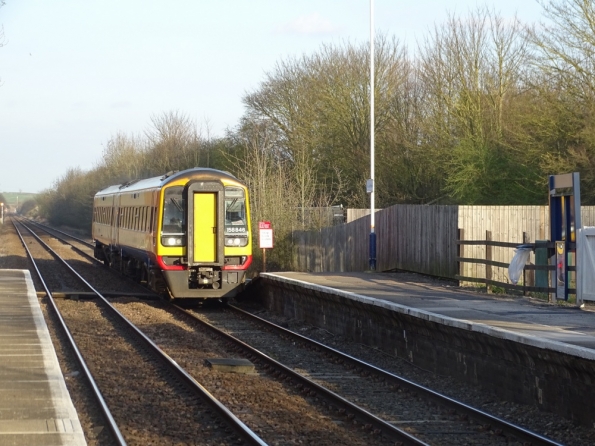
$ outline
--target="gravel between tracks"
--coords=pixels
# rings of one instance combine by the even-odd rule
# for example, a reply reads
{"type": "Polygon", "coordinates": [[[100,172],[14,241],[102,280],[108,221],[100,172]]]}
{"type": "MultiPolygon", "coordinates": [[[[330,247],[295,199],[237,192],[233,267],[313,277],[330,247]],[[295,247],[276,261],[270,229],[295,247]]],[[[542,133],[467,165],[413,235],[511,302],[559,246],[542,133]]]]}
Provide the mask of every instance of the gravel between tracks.
{"type": "MultiPolygon", "coordinates": [[[[580,445],[595,444],[595,430],[575,425],[571,422],[548,413],[540,412],[535,408],[501,400],[498,396],[458,382],[448,377],[438,376],[420,369],[404,361],[391,357],[362,345],[351,343],[324,330],[271,314],[261,308],[249,303],[241,303],[240,306],[272,321],[371,363],[416,382],[503,418],[522,425],[536,432],[568,445],[580,445]]],[[[66,379],[67,385],[79,414],[89,445],[106,444],[102,440],[101,422],[85,404],[85,392],[84,387],[75,376],[68,376],[76,369],[76,365],[63,350],[60,340],[52,334],[59,360],[66,379]]],[[[23,249],[10,224],[0,225],[0,268],[30,269],[23,249]]],[[[51,318],[47,319],[52,333],[51,318]]],[[[31,273],[38,288],[34,272],[31,273]]],[[[159,313],[157,308],[155,317],[160,318],[159,313]]]]}

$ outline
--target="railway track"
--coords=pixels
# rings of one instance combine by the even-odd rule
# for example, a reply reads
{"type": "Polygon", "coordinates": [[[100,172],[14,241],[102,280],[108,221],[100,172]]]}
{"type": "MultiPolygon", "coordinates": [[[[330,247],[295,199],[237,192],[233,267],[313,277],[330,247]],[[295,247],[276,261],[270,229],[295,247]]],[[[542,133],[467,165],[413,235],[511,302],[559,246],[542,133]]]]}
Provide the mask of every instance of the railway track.
{"type": "MultiPolygon", "coordinates": [[[[321,407],[324,415],[339,425],[346,425],[366,432],[375,444],[388,439],[396,444],[489,444],[553,445],[558,443],[432,391],[284,329],[236,308],[191,314],[185,312],[186,316],[209,323],[209,330],[235,334],[242,341],[227,338],[227,342],[233,343],[236,353],[251,358],[255,363],[258,371],[297,391],[313,405],[321,407]]],[[[193,359],[183,355],[176,358],[176,347],[169,354],[182,364],[192,363],[193,359]]],[[[164,338],[164,333],[155,333],[161,344],[174,344],[183,340],[174,341],[164,338]]],[[[163,311],[170,312],[165,304],[150,304],[163,306],[163,311]]],[[[143,313],[137,310],[141,326],[143,313]]],[[[267,431],[257,420],[260,430],[267,431]]]]}
{"type": "MultiPolygon", "coordinates": [[[[270,444],[290,444],[304,442],[320,445],[350,444],[357,445],[380,444],[395,444],[395,442],[379,436],[374,431],[364,430],[350,422],[344,422],[343,417],[331,417],[321,411],[320,406],[314,404],[299,391],[285,386],[269,376],[258,373],[240,376],[219,372],[205,367],[203,358],[215,356],[228,356],[231,350],[209,336],[184,326],[166,313],[173,308],[170,304],[159,302],[140,302],[130,298],[110,300],[113,306],[147,333],[177,362],[203,383],[242,419],[265,441],[270,444]],[[164,311],[159,314],[159,310],[162,306],[164,311]]],[[[417,442],[400,442],[396,444],[424,444],[417,442]]],[[[110,270],[100,269],[104,273],[110,270]]]]}
{"type": "MultiPolygon", "coordinates": [[[[96,392],[96,396],[102,406],[105,420],[109,424],[114,444],[160,444],[164,443],[187,444],[243,444],[266,445],[261,439],[180,367],[139,330],[125,319],[104,297],[62,260],[62,265],[75,275],[81,284],[97,295],[95,301],[54,301],[57,317],[63,320],[74,349],[80,352],[81,366],[96,392]]],[[[56,273],[55,269],[51,271],[47,267],[48,252],[57,259],[61,259],[59,255],[23,224],[14,224],[41,278],[56,273]]],[[[51,291],[47,286],[48,298],[53,301],[51,291]]]]}
{"type": "MultiPolygon", "coordinates": [[[[310,379],[311,383],[303,383],[302,387],[318,394],[321,387],[326,388],[348,401],[355,402],[366,411],[377,415],[387,422],[428,444],[452,445],[469,444],[496,445],[510,444],[529,445],[557,445],[558,443],[506,421],[493,416],[371,365],[257,317],[238,308],[230,307],[230,309],[196,313],[193,315],[216,329],[232,335],[238,348],[250,355],[259,356],[263,353],[277,360],[264,367],[276,375],[288,375],[294,371],[310,379]]],[[[333,401],[327,403],[336,411],[357,417],[356,412],[333,401]]]]}

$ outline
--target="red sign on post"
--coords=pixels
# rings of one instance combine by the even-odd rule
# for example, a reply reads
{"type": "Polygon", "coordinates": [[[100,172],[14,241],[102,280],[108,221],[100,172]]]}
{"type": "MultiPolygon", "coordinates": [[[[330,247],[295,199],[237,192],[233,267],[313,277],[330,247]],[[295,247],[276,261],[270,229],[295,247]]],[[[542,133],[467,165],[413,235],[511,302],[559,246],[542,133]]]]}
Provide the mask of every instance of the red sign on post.
{"type": "Polygon", "coordinates": [[[259,222],[259,247],[262,249],[273,249],[273,230],[269,221],[259,222]]]}

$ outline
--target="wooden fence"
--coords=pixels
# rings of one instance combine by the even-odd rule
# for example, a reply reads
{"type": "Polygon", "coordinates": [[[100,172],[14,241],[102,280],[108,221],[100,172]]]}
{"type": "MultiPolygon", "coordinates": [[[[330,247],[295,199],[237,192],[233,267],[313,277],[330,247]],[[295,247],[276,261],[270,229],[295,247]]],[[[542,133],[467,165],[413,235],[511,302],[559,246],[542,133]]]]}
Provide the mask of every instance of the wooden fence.
{"type": "MultiPolygon", "coordinates": [[[[463,272],[457,269],[457,251],[458,229],[464,229],[464,240],[485,240],[486,231],[491,231],[493,241],[521,244],[549,239],[549,211],[547,206],[454,206],[396,205],[376,212],[377,256],[377,271],[398,269],[436,276],[455,279],[457,275],[469,277],[486,277],[485,263],[465,263],[463,272]]],[[[369,247],[370,219],[369,215],[348,223],[315,231],[293,231],[293,264],[295,270],[317,272],[338,272],[363,271],[369,269],[369,247]]],[[[494,246],[491,254],[493,261],[507,263],[511,262],[513,251],[509,248],[494,246]]],[[[486,244],[466,246],[465,257],[486,259],[486,244]]],[[[582,226],[595,226],[595,206],[582,207],[582,226]]],[[[503,267],[493,273],[493,281],[507,282],[506,271],[503,267]]],[[[533,254],[529,262],[535,263],[533,254]]]]}
{"type": "MultiPolygon", "coordinates": [[[[556,242],[542,241],[534,243],[524,243],[521,247],[530,249],[532,254],[541,251],[541,260],[537,265],[529,263],[523,267],[522,274],[518,283],[511,283],[506,276],[493,274],[500,269],[508,269],[510,262],[501,262],[493,260],[493,251],[495,247],[515,250],[519,245],[515,243],[493,241],[491,231],[486,231],[486,240],[463,240],[464,232],[461,228],[459,231],[458,252],[457,260],[461,274],[455,277],[462,283],[481,283],[486,285],[488,293],[492,291],[493,285],[508,290],[522,291],[525,296],[529,292],[549,293],[554,294],[556,290],[549,281],[550,273],[556,270],[556,265],[550,265],[548,261],[548,251],[554,249],[556,242]],[[481,264],[485,266],[485,277],[474,277],[464,276],[465,264],[481,264]],[[465,252],[470,246],[485,245],[485,259],[465,257],[465,252]],[[494,279],[502,276],[505,281],[494,279]]],[[[569,275],[575,275],[576,265],[568,265],[569,275]]],[[[576,288],[568,287],[569,294],[576,294],[576,288]]],[[[576,244],[571,242],[570,249],[576,249],[576,244]]]]}

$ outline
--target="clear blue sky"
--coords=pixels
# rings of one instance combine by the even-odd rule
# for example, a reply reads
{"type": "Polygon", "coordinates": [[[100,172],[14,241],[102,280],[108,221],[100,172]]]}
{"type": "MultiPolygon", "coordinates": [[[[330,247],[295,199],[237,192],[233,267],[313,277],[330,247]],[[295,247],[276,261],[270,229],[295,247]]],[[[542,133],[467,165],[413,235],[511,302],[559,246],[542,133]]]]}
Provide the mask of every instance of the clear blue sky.
{"type": "MultiPolygon", "coordinates": [[[[0,50],[0,191],[38,192],[49,187],[71,167],[92,169],[100,159],[105,143],[117,132],[140,134],[149,126],[151,116],[170,111],[184,112],[205,129],[208,123],[212,136],[223,136],[226,128],[236,126],[243,111],[241,99],[245,93],[257,89],[266,72],[273,70],[276,61],[317,51],[322,43],[365,42],[369,39],[369,0],[172,0],[168,1],[138,0],[6,0],[6,5],[0,9],[0,25],[4,26],[5,44],[0,50]]],[[[463,14],[479,5],[488,5],[511,19],[516,13],[523,22],[529,23],[541,20],[541,8],[535,0],[374,0],[376,30],[412,44],[436,23],[444,21],[447,11],[463,14]]]]}

